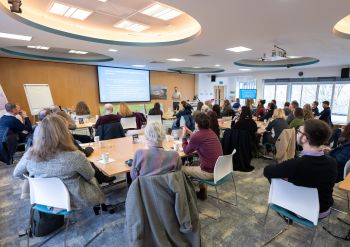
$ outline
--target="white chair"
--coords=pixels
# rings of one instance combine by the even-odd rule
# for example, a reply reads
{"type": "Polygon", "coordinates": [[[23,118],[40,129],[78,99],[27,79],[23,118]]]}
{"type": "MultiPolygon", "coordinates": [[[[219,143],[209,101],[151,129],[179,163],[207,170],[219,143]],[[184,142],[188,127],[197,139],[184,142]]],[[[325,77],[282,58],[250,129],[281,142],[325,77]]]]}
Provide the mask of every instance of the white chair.
{"type": "MultiPolygon", "coordinates": [[[[265,227],[267,220],[268,213],[270,208],[275,211],[280,215],[301,225],[309,228],[313,229],[313,234],[311,244],[312,245],[315,235],[318,223],[319,211],[319,201],[318,192],[316,188],[310,188],[299,186],[294,185],[291,183],[281,179],[272,179],[270,189],[268,201],[268,208],[265,216],[262,237],[263,239],[265,232],[265,227]]],[[[263,245],[264,246],[271,242],[273,240],[288,229],[288,224],[285,228],[279,232],[263,245]]]]}
{"type": "MultiPolygon", "coordinates": [[[[342,196],[337,194],[333,194],[333,196],[335,196],[344,200],[347,200],[347,212],[345,212],[339,209],[333,207],[332,209],[338,212],[345,214],[350,214],[350,203],[349,192],[346,192],[347,196],[346,198],[342,196]]],[[[347,162],[344,167],[343,174],[343,178],[345,179],[346,177],[350,172],[350,160],[348,161],[347,162]]]]}
{"type": "MultiPolygon", "coordinates": [[[[25,176],[29,180],[30,194],[30,199],[31,205],[30,212],[29,227],[27,233],[27,246],[29,246],[29,236],[31,236],[31,224],[34,210],[50,214],[62,215],[66,217],[67,221],[65,228],[64,246],[66,246],[66,235],[69,224],[69,219],[68,215],[72,213],[70,202],[70,195],[64,183],[60,179],[56,177],[48,178],[32,178],[25,176]]],[[[99,232],[90,239],[88,243],[92,241],[104,231],[103,225],[101,232],[99,232]]],[[[45,243],[52,238],[57,235],[60,231],[59,231],[52,235],[49,239],[45,240],[45,243]]],[[[100,213],[102,217],[102,211],[100,213]]],[[[100,206],[101,210],[103,208],[100,206]]]]}
{"type": "Polygon", "coordinates": [[[214,179],[212,180],[207,180],[195,178],[201,183],[203,183],[215,187],[216,195],[216,197],[210,196],[217,199],[218,209],[219,207],[220,213],[220,218],[221,216],[221,209],[219,204],[219,200],[225,202],[234,206],[237,206],[238,202],[237,201],[237,192],[235,183],[233,175],[233,169],[232,156],[235,154],[236,150],[234,149],[232,153],[232,154],[221,156],[219,156],[216,162],[214,169],[214,179]],[[235,194],[235,203],[232,203],[219,198],[217,187],[218,186],[223,184],[230,180],[231,178],[234,186],[235,194]]]}
{"type": "Polygon", "coordinates": [[[130,117],[126,118],[121,118],[120,122],[124,130],[131,129],[137,129],[136,118],[137,117],[130,117]]]}
{"type": "Polygon", "coordinates": [[[157,122],[161,124],[162,124],[162,120],[161,115],[148,115],[147,118],[147,124],[148,124],[152,123],[157,122]]]}

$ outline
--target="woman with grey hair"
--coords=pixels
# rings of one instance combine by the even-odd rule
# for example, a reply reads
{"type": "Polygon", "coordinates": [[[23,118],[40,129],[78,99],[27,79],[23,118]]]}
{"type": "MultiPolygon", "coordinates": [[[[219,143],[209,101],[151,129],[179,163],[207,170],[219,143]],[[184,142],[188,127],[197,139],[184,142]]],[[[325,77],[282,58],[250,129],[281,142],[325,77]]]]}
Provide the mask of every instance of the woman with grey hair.
{"type": "Polygon", "coordinates": [[[148,148],[146,149],[140,149],[135,152],[134,158],[131,169],[130,175],[133,180],[140,176],[148,176],[165,174],[166,173],[181,170],[182,164],[179,154],[175,151],[168,151],[164,150],[163,146],[163,142],[165,138],[165,132],[162,125],[158,122],[154,122],[147,125],[144,132],[148,148]]]}

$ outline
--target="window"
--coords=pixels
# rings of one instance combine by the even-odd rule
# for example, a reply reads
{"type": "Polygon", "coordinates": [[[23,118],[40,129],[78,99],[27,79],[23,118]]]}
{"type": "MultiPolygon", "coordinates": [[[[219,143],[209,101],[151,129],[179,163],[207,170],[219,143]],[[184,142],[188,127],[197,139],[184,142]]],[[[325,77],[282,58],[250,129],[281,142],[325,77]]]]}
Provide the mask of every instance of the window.
{"type": "Polygon", "coordinates": [[[319,107],[318,105],[319,111],[321,111],[323,110],[322,106],[322,102],[326,100],[331,101],[332,98],[333,84],[320,84],[319,87],[318,93],[318,97],[317,101],[319,102],[319,107]]]}
{"type": "Polygon", "coordinates": [[[350,96],[350,84],[336,84],[334,90],[333,100],[333,104],[331,105],[332,113],[332,121],[335,123],[346,123],[347,121],[347,117],[349,108],[350,96]]]}
{"type": "Polygon", "coordinates": [[[275,85],[265,85],[264,88],[264,99],[268,102],[269,102],[273,99],[275,99],[275,85]]]}
{"type": "Polygon", "coordinates": [[[290,101],[294,101],[295,100],[299,102],[301,102],[300,99],[301,101],[301,97],[302,85],[292,85],[292,89],[290,101]]]}
{"type": "Polygon", "coordinates": [[[288,85],[278,85],[277,83],[276,88],[276,92],[275,97],[278,109],[279,108],[283,108],[284,106],[284,104],[287,100],[288,89],[288,85]]]}
{"type": "Polygon", "coordinates": [[[305,84],[307,85],[302,85],[302,91],[301,100],[297,102],[299,102],[301,108],[306,104],[310,104],[314,101],[316,100],[317,88],[317,84],[305,84]]]}

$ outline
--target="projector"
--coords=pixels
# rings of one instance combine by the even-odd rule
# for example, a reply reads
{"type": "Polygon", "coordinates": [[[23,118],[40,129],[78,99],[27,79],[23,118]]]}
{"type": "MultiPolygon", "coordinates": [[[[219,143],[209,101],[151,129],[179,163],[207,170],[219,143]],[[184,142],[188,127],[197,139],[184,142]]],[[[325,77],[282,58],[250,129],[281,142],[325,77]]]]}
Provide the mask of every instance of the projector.
{"type": "Polygon", "coordinates": [[[8,0],[8,2],[11,6],[10,7],[10,11],[16,13],[22,13],[21,6],[22,5],[21,0],[8,0]]]}
{"type": "Polygon", "coordinates": [[[275,45],[274,44],[274,48],[271,53],[271,56],[266,56],[266,54],[260,59],[263,61],[278,61],[288,59],[286,50],[283,49],[275,45]]]}

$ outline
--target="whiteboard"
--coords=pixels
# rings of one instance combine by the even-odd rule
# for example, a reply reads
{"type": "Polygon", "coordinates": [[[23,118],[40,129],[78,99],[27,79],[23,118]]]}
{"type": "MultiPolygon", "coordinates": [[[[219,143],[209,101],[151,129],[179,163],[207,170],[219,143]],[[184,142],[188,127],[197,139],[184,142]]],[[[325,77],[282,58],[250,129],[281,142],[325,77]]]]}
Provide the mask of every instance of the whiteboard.
{"type": "Polygon", "coordinates": [[[1,85],[0,83],[0,116],[4,115],[6,111],[5,110],[5,104],[8,103],[7,98],[5,94],[1,85]]]}
{"type": "Polygon", "coordinates": [[[38,115],[39,111],[45,108],[53,105],[53,101],[49,85],[47,84],[24,84],[24,88],[27,99],[31,114],[34,115],[38,115]]]}

